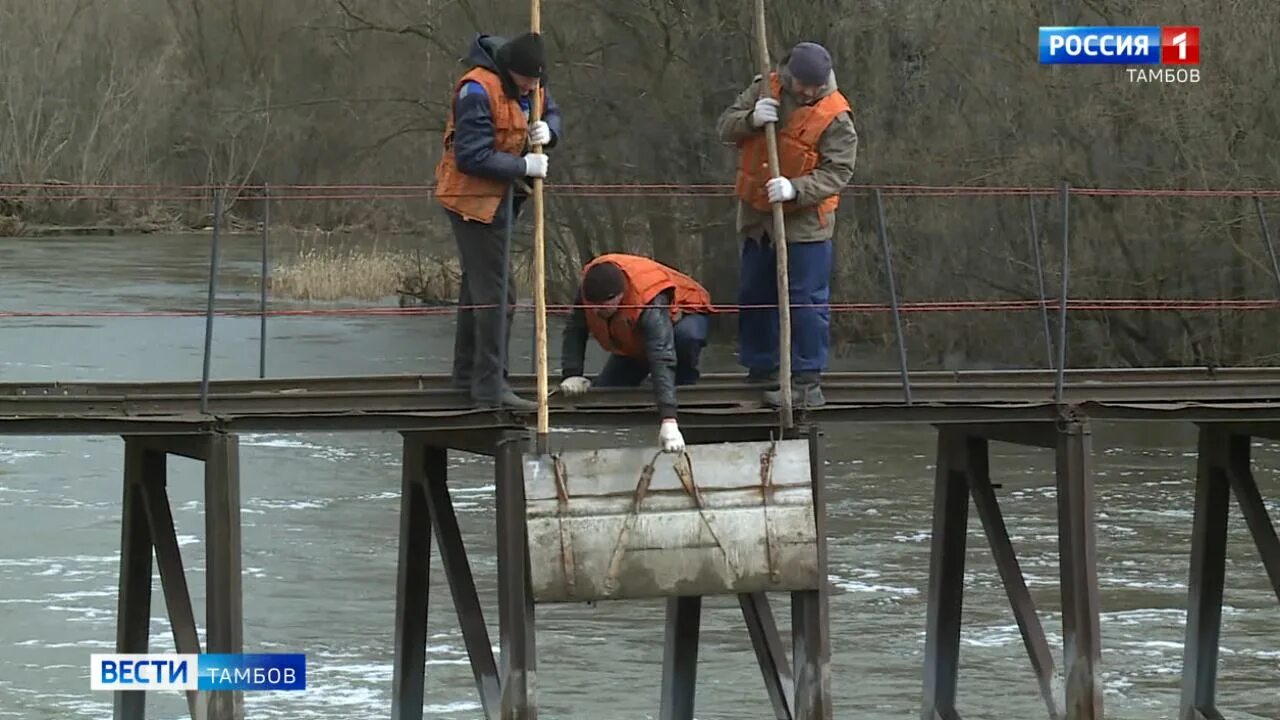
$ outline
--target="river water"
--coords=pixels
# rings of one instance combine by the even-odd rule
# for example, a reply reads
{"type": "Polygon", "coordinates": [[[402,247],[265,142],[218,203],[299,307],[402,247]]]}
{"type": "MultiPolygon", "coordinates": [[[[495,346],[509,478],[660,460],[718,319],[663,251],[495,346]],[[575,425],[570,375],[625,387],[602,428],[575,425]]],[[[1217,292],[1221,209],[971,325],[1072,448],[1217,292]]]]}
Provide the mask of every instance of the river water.
{"type": "MultiPolygon", "coordinates": [[[[241,438],[245,651],[306,652],[309,678],[306,692],[248,694],[250,718],[384,718],[389,715],[400,455],[395,433],[250,434],[241,438]]],[[[89,691],[88,654],[114,649],[123,443],[114,437],[0,438],[0,717],[28,720],[110,718],[110,694],[89,691]]],[[[934,437],[925,427],[827,427],[833,687],[837,718],[918,718],[926,600],[934,437]]],[[[1094,429],[1106,716],[1140,719],[1175,717],[1178,704],[1196,439],[1189,426],[1098,425],[1094,429]]],[[[194,236],[0,240],[0,310],[48,311],[204,309],[208,238],[194,236]]],[[[660,685],[662,604],[643,602],[538,608],[538,695],[544,718],[653,719],[660,685]]],[[[0,378],[6,381],[165,379],[199,378],[203,318],[0,318],[0,378]]],[[[451,317],[292,317],[269,319],[269,376],[448,371],[452,346],[451,317]]],[[[971,513],[959,699],[965,718],[1044,718],[1037,686],[975,514],[971,513]]],[[[1280,718],[1280,613],[1246,529],[1233,505],[1220,665],[1220,706],[1232,719],[1280,718]]],[[[1059,663],[1061,650],[1052,458],[1043,451],[993,444],[992,470],[1011,534],[1059,663]]],[[[699,666],[698,719],[707,720],[772,717],[738,609],[731,597],[706,602],[699,666]]],[[[433,559],[426,716],[454,720],[479,718],[479,707],[447,589],[433,559]]],[[[496,643],[492,463],[456,452],[450,458],[453,496],[496,643]]],[[[196,614],[203,625],[204,595],[200,465],[172,459],[169,489],[196,614]]],[[[215,325],[214,377],[257,377],[258,319],[219,318],[215,325]]],[[[257,246],[251,238],[228,237],[219,307],[254,308],[257,246]]],[[[1280,453],[1273,444],[1256,445],[1257,476],[1273,517],[1280,517],[1280,453]]],[[[647,431],[575,434],[578,446],[654,442],[647,431]]],[[[157,583],[153,598],[152,651],[174,649],[157,583]]],[[[173,693],[151,696],[148,717],[184,718],[184,702],[173,693]]],[[[514,368],[528,368],[530,323],[526,317],[515,326],[514,368]]],[[[730,349],[713,349],[710,369],[732,369],[730,349]]],[[[782,596],[774,599],[780,630],[790,629],[782,596]]],[[[552,368],[557,367],[558,343],[551,342],[552,368]]]]}

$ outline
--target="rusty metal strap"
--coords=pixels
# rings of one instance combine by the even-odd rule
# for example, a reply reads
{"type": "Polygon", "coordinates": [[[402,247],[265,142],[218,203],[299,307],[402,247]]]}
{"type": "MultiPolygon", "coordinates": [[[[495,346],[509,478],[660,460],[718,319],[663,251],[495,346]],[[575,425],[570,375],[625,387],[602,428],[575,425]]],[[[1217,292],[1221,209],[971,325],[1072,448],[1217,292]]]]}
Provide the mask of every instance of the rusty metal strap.
{"type": "Polygon", "coordinates": [[[654,465],[662,453],[658,451],[653,457],[641,470],[633,496],[631,512],[627,516],[615,542],[605,580],[605,589],[608,594],[613,594],[617,587],[617,575],[620,570],[622,555],[623,542],[625,537],[639,513],[640,505],[643,501],[649,489],[655,469],[654,465]]]}
{"type": "Polygon", "coordinates": [[[575,577],[576,573],[572,538],[566,538],[566,529],[564,525],[564,517],[568,511],[568,505],[569,495],[567,473],[563,460],[560,455],[554,455],[553,460],[553,468],[557,499],[557,521],[561,554],[562,571],[567,595],[571,597],[574,595],[576,581],[575,577]]]}
{"type": "Polygon", "coordinates": [[[776,440],[772,440],[766,451],[760,455],[760,469],[762,504],[762,509],[764,516],[764,528],[766,543],[766,561],[771,579],[775,582],[780,581],[780,571],[776,561],[780,553],[775,535],[771,531],[771,524],[769,520],[769,501],[774,491],[772,471],[777,449],[776,440]]]}
{"type": "Polygon", "coordinates": [[[680,459],[672,466],[684,490],[694,501],[702,521],[725,558],[726,563],[736,576],[741,578],[741,574],[714,529],[705,511],[705,505],[695,480],[691,461],[687,453],[683,453],[680,459]]]}

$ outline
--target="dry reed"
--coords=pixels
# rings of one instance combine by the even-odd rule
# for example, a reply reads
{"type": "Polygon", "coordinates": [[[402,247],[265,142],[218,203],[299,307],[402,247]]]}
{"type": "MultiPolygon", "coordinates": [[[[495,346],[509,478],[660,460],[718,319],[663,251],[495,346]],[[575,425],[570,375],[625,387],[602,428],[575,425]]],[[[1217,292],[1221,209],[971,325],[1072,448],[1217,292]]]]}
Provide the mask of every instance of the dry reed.
{"type": "Polygon", "coordinates": [[[24,224],[16,215],[0,215],[0,237],[12,237],[21,235],[24,229],[24,224]]]}
{"type": "Polygon", "coordinates": [[[328,301],[344,299],[378,300],[397,295],[412,295],[427,301],[443,301],[457,298],[459,273],[455,260],[425,257],[415,253],[386,250],[341,250],[314,247],[299,251],[292,261],[274,268],[271,280],[271,291],[274,296],[310,301],[328,301]]]}

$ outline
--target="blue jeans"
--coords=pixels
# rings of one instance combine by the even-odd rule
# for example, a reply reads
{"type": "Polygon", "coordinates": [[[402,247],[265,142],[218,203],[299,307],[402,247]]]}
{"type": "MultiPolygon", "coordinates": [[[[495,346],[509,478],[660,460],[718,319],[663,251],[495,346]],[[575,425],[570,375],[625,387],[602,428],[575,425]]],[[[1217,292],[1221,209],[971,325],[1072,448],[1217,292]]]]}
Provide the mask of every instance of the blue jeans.
{"type": "MultiPolygon", "coordinates": [[[[788,243],[788,276],[792,326],[791,359],[793,374],[820,374],[826,367],[829,348],[829,307],[832,258],[832,241],[788,243]]],[[[776,250],[766,234],[760,242],[745,239],[741,253],[739,300],[740,306],[767,305],[772,307],[740,308],[738,334],[739,363],[753,373],[775,372],[779,366],[779,321],[776,274],[776,250]]]]}
{"type": "MultiPolygon", "coordinates": [[[[699,363],[701,352],[706,344],[708,333],[708,319],[706,315],[693,314],[684,316],[673,328],[676,356],[675,385],[694,385],[700,376],[699,363]]],[[[651,373],[647,359],[610,355],[600,374],[592,383],[595,387],[636,387],[651,373]]]]}

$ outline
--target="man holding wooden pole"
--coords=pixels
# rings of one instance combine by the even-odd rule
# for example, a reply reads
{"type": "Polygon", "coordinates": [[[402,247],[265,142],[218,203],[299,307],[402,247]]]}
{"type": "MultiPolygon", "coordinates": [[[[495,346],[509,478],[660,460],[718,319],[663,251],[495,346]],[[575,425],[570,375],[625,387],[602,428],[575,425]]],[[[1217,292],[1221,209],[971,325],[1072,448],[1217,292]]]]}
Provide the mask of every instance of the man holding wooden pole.
{"type": "Polygon", "coordinates": [[[447,213],[458,245],[462,275],[452,377],[456,386],[470,390],[474,405],[530,412],[539,408],[539,403],[516,396],[506,383],[507,351],[515,293],[510,271],[510,228],[528,195],[513,188],[524,178],[539,179],[547,176],[548,156],[539,150],[554,145],[560,134],[560,110],[545,89],[539,86],[545,74],[545,57],[541,35],[531,31],[508,41],[492,35],[475,36],[466,62],[472,67],[454,84],[444,138],[444,152],[436,171],[436,197],[447,213]],[[529,123],[535,88],[541,95],[541,119],[529,123]]]}
{"type": "Polygon", "coordinates": [[[782,394],[777,388],[780,359],[776,253],[771,239],[772,203],[783,203],[792,329],[791,356],[791,390],[795,407],[816,407],[825,403],[819,379],[826,367],[829,344],[829,290],[832,267],[832,239],[839,194],[852,177],[856,158],[857,137],[848,100],[838,90],[829,51],[817,43],[803,42],[795,45],[767,77],[758,75],[719,118],[718,131],[723,140],[737,144],[740,159],[734,188],[738,197],[737,230],[742,243],[739,296],[739,363],[748,369],[747,382],[776,387],[765,392],[764,403],[778,408],[782,394]],[[769,171],[764,129],[767,123],[776,123],[779,176],[769,171]],[[762,95],[761,83],[767,83],[768,92],[762,95]]]}

